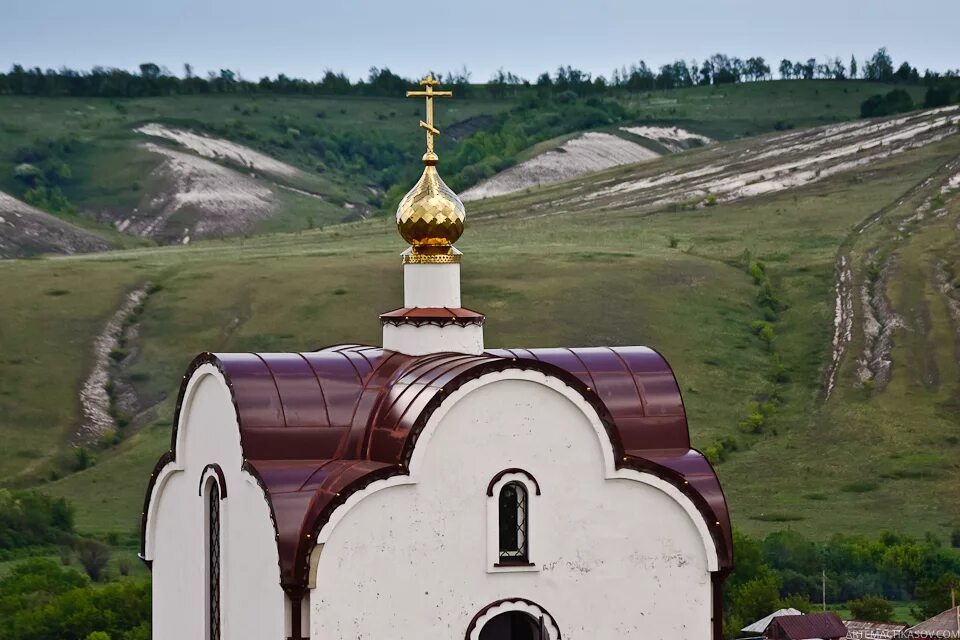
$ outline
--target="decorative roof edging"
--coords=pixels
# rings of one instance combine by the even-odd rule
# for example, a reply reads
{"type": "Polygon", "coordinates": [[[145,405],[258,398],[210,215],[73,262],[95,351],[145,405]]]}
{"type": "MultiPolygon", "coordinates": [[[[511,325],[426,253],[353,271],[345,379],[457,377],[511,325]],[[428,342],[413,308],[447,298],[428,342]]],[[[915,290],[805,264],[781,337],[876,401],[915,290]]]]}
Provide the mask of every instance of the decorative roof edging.
{"type": "MultiPolygon", "coordinates": [[[[691,500],[704,517],[720,559],[720,571],[725,575],[732,567],[731,533],[723,493],[711,465],[698,450],[690,448],[679,390],[669,366],[656,351],[641,349],[525,350],[490,352],[481,356],[446,354],[412,357],[358,345],[347,345],[305,354],[202,354],[191,363],[181,387],[171,439],[171,449],[157,463],[148,488],[142,520],[141,556],[145,559],[145,536],[150,502],[157,477],[165,466],[174,461],[180,414],[188,381],[199,367],[207,363],[218,368],[226,381],[237,418],[245,459],[242,466],[260,485],[268,502],[278,543],[281,583],[287,592],[304,590],[309,571],[309,540],[326,518],[352,494],[378,480],[408,473],[408,466],[418,435],[430,414],[459,386],[486,373],[508,369],[535,369],[574,388],[597,412],[612,443],[617,467],[652,474],[670,483],[691,500]],[[342,380],[343,370],[356,377],[357,393],[354,402],[355,423],[342,438],[333,458],[306,461],[316,468],[296,492],[283,490],[283,473],[295,463],[277,459],[255,459],[267,428],[276,438],[296,436],[304,427],[288,426],[301,414],[278,394],[281,410],[275,415],[244,404],[243,394],[256,393],[259,385],[271,394],[289,393],[297,379],[289,377],[292,363],[309,370],[313,385],[321,388],[313,401],[322,403],[328,422],[337,410],[336,401],[328,407],[321,380],[342,380]],[[627,374],[632,377],[638,396],[632,403],[643,408],[642,414],[614,419],[594,387],[609,385],[608,377],[627,374]],[[298,530],[308,529],[306,539],[277,520],[274,501],[293,499],[304,504],[298,530]],[[398,428],[404,431],[402,447],[386,446],[398,428]],[[257,423],[280,419],[276,426],[289,425],[281,431],[257,423]],[[611,362],[623,362],[623,372],[610,373],[611,362]],[[340,374],[329,367],[345,358],[340,374]],[[630,447],[626,451],[620,435],[628,435],[630,447]],[[388,388],[393,402],[386,406],[388,388]],[[547,362],[565,362],[569,368],[547,362]],[[597,366],[586,365],[599,357],[597,366]],[[238,399],[237,384],[244,390],[238,399]]],[[[319,423],[308,429],[313,435],[324,434],[324,425],[319,423]]]]}

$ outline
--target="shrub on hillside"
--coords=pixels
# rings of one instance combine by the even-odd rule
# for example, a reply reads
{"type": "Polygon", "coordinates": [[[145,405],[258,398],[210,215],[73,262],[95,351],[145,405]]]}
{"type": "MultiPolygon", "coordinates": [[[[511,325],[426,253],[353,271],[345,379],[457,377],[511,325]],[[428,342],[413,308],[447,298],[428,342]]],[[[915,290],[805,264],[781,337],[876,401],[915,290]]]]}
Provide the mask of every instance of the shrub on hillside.
{"type": "Polygon", "coordinates": [[[13,492],[0,488],[0,551],[31,546],[37,546],[68,543],[74,532],[74,517],[73,510],[63,498],[56,498],[37,492],[13,492]]]}
{"type": "Polygon", "coordinates": [[[952,102],[953,92],[950,86],[943,84],[944,85],[930,86],[927,90],[924,102],[924,107],[929,108],[939,107],[948,105],[952,102]]]}
{"type": "Polygon", "coordinates": [[[848,601],[846,605],[856,620],[875,622],[892,622],[894,610],[892,603],[882,597],[874,595],[868,595],[859,599],[848,601]]]}
{"type": "Polygon", "coordinates": [[[901,89],[893,89],[885,95],[876,94],[870,97],[861,103],[861,116],[862,118],[887,116],[910,111],[915,108],[913,101],[909,93],[901,89]]]}
{"type": "Polygon", "coordinates": [[[77,550],[77,558],[91,579],[98,582],[104,578],[104,573],[110,558],[110,548],[106,545],[94,540],[87,540],[80,543],[77,550]]]}

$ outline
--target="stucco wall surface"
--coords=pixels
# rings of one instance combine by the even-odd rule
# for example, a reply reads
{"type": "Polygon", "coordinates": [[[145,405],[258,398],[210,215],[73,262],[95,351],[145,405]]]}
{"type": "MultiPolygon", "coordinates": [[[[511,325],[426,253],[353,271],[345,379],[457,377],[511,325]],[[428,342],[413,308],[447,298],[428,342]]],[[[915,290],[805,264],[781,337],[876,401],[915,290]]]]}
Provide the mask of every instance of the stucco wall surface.
{"type": "Polygon", "coordinates": [[[348,501],[319,534],[323,545],[316,567],[316,586],[311,595],[311,638],[316,638],[449,640],[464,637],[473,618],[487,605],[502,599],[523,598],[535,603],[552,616],[561,637],[572,640],[611,640],[627,637],[702,640],[711,636],[711,592],[709,567],[716,562],[702,523],[662,484],[611,471],[611,448],[592,411],[560,382],[533,372],[506,371],[481,377],[453,393],[438,409],[420,437],[410,467],[410,476],[380,483],[348,501]],[[537,566],[527,571],[499,572],[488,563],[489,507],[486,486],[499,471],[517,466],[537,479],[543,495],[532,496],[530,560],[537,566]]]}
{"type": "Polygon", "coordinates": [[[202,473],[208,464],[219,464],[224,475],[228,496],[221,501],[221,584],[222,638],[233,640],[284,639],[284,595],[279,584],[278,558],[269,508],[262,491],[253,478],[241,468],[243,459],[234,409],[221,374],[213,366],[203,365],[194,374],[186,394],[179,427],[175,461],[167,465],[154,487],[145,554],[152,561],[153,603],[153,639],[158,640],[202,639],[206,637],[207,599],[205,498],[198,494],[202,473]]]}

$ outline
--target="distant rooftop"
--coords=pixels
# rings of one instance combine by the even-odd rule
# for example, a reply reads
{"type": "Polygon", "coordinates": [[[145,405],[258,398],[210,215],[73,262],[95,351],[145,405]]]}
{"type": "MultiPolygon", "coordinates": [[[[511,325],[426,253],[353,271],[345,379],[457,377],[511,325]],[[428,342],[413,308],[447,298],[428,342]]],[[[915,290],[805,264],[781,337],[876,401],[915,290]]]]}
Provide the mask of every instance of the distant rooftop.
{"type": "Polygon", "coordinates": [[[920,639],[931,638],[936,638],[940,639],[949,638],[960,638],[960,605],[949,609],[907,630],[907,637],[920,639]]]}
{"type": "Polygon", "coordinates": [[[847,629],[847,640],[890,640],[901,638],[903,633],[908,627],[904,624],[873,622],[852,620],[843,622],[847,629]]]}
{"type": "Polygon", "coordinates": [[[772,620],[776,617],[787,615],[799,615],[803,612],[793,608],[784,608],[774,612],[763,618],[742,629],[741,632],[745,634],[755,634],[758,636],[762,635],[772,620]]]}

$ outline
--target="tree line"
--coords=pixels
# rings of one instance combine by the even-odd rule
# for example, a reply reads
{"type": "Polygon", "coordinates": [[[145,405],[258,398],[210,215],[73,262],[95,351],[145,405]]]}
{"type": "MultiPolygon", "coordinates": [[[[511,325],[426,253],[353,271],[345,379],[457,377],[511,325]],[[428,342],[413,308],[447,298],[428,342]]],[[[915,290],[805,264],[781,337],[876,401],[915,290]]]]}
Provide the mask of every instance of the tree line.
{"type": "MultiPolygon", "coordinates": [[[[893,618],[892,601],[912,601],[913,615],[924,620],[949,608],[951,589],[960,588],[960,528],[954,530],[946,542],[932,534],[920,539],[888,532],[875,537],[837,535],[819,542],[792,531],[774,532],[761,539],[734,532],[735,567],[724,586],[725,636],[732,638],[740,628],[786,605],[812,612],[823,597],[832,605],[846,604],[856,618],[883,621],[893,618]]],[[[132,575],[128,557],[108,565],[111,547],[96,540],[79,540],[73,528],[73,509],[66,501],[35,492],[16,492],[0,489],[0,560],[23,559],[0,578],[0,640],[42,640],[55,637],[65,640],[147,640],[150,635],[150,591],[148,581],[132,575]],[[39,555],[60,555],[60,561],[28,557],[39,555]],[[84,572],[73,567],[75,558],[84,572]]]]}
{"type": "Polygon", "coordinates": [[[932,617],[951,607],[951,591],[960,588],[960,528],[951,533],[949,547],[931,534],[922,539],[886,532],[876,538],[836,535],[824,542],[813,541],[793,531],[776,532],[757,540],[735,531],[734,540],[736,566],[724,585],[725,637],[733,638],[741,628],[782,607],[793,607],[805,612],[817,610],[822,599],[832,605],[845,604],[857,619],[886,622],[893,621],[893,601],[912,601],[911,614],[920,620],[932,617]]]}
{"type": "MultiPolygon", "coordinates": [[[[344,73],[327,70],[319,80],[293,78],[284,74],[252,80],[245,79],[236,70],[226,69],[199,74],[187,63],[180,76],[152,62],[145,62],[136,71],[98,66],[88,70],[27,68],[15,63],[8,73],[0,73],[0,94],[50,96],[95,97],[140,97],[191,94],[252,93],[326,95],[399,96],[416,81],[399,75],[387,68],[372,67],[366,78],[352,80],[344,73]]],[[[459,89],[462,95],[478,94],[499,97],[527,88],[553,92],[573,91],[583,96],[613,90],[642,91],[774,80],[773,68],[762,56],[743,58],[717,53],[704,60],[678,60],[652,69],[643,61],[613,70],[609,77],[597,75],[569,66],[560,66],[554,73],[544,72],[532,81],[500,68],[486,83],[472,83],[472,73],[465,67],[445,73],[434,73],[444,84],[459,89]]],[[[958,69],[939,72],[927,70],[922,75],[905,60],[897,67],[886,48],[881,48],[860,65],[854,56],[847,65],[838,57],[821,61],[811,58],[801,61],[781,60],[777,69],[780,79],[860,79],[889,82],[934,84],[942,80],[960,77],[958,69]]]]}

